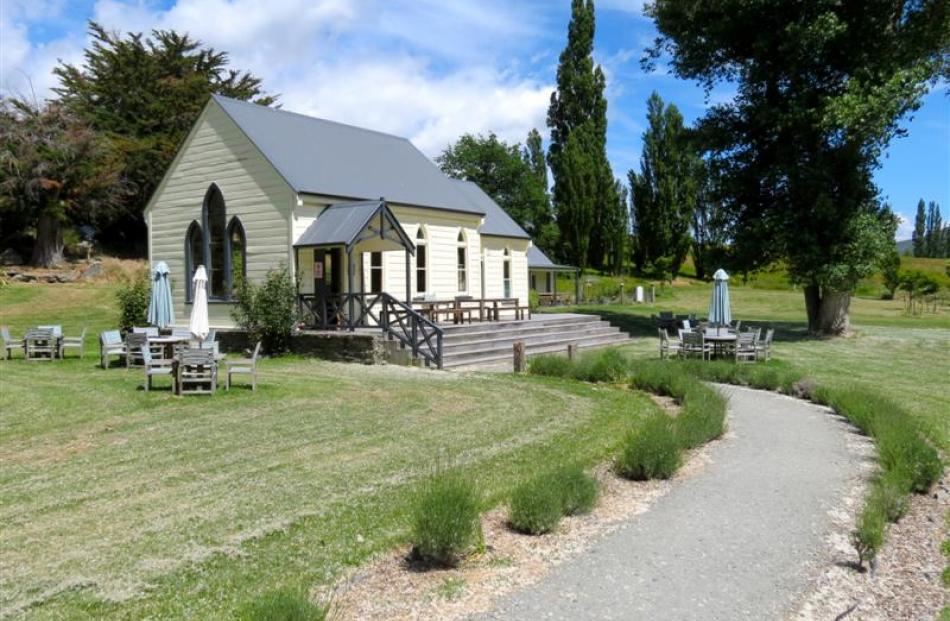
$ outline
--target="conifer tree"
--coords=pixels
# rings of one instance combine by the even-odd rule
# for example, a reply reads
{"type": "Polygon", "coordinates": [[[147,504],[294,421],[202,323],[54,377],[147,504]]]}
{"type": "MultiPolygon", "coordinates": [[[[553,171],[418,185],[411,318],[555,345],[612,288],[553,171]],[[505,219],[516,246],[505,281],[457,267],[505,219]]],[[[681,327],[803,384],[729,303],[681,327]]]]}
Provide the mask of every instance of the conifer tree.
{"type": "Polygon", "coordinates": [[[914,229],[912,235],[913,254],[917,257],[922,257],[926,255],[926,206],[924,200],[920,199],[917,206],[914,229]]]}
{"type": "Polygon", "coordinates": [[[605,225],[611,218],[604,215],[605,211],[616,207],[614,180],[606,155],[607,104],[604,95],[605,77],[601,68],[595,65],[592,57],[595,26],[594,4],[592,0],[573,0],[566,47],[560,55],[557,76],[557,90],[552,94],[547,123],[552,132],[548,158],[554,178],[553,196],[555,212],[563,244],[562,257],[579,266],[602,267],[606,256],[605,225]]]}

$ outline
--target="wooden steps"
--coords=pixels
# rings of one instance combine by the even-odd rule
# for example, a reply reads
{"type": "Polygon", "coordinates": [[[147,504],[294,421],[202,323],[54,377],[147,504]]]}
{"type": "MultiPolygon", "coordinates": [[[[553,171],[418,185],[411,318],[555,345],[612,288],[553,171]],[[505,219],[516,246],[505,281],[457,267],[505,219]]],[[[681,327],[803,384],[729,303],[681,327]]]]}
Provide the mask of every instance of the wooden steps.
{"type": "Polygon", "coordinates": [[[513,356],[513,343],[523,339],[528,356],[546,353],[566,353],[567,344],[576,344],[580,349],[622,344],[629,341],[628,335],[597,316],[564,313],[535,315],[531,320],[491,322],[444,326],[443,368],[473,367],[510,362],[513,356]]]}

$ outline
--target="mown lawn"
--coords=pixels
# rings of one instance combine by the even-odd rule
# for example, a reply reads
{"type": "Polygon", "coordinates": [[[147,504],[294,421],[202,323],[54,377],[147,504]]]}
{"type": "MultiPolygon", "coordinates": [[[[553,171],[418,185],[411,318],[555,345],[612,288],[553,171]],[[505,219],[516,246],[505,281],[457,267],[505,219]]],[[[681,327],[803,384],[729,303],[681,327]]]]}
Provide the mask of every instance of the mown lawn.
{"type": "MultiPolygon", "coordinates": [[[[235,390],[208,398],[175,398],[166,389],[144,394],[139,371],[98,370],[94,354],[81,361],[28,363],[20,359],[0,362],[0,609],[30,619],[119,618],[230,618],[236,605],[264,591],[283,586],[305,590],[330,583],[343,569],[405,540],[407,504],[416,481],[438,461],[455,464],[480,481],[488,505],[497,503],[513,486],[542,467],[567,459],[587,464],[601,460],[654,404],[638,393],[532,377],[462,375],[396,367],[369,367],[291,358],[264,361],[259,391],[235,390]]],[[[100,330],[112,322],[110,287],[8,287],[0,292],[1,320],[19,334],[26,325],[57,321],[72,333],[83,323],[100,330]]]]}

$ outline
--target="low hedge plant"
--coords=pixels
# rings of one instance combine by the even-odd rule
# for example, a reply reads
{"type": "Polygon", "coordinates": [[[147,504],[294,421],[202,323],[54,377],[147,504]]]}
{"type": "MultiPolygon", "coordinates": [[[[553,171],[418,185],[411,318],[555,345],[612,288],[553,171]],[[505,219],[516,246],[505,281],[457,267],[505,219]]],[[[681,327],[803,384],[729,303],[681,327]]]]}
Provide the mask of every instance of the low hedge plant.
{"type": "Polygon", "coordinates": [[[510,497],[508,523],[513,529],[527,534],[538,535],[549,532],[555,528],[563,516],[582,514],[590,511],[596,502],[598,491],[596,480],[585,472],[578,466],[567,466],[535,476],[516,488],[510,497]]]}
{"type": "Polygon", "coordinates": [[[681,464],[681,445],[672,421],[665,415],[658,414],[651,417],[638,429],[630,432],[625,440],[621,451],[615,463],[615,468],[620,475],[633,480],[666,479],[671,478],[681,464]]]}
{"type": "Polygon", "coordinates": [[[461,471],[438,468],[423,482],[412,508],[412,558],[432,566],[450,567],[456,565],[461,556],[481,540],[480,506],[481,500],[476,484],[461,471]]]}

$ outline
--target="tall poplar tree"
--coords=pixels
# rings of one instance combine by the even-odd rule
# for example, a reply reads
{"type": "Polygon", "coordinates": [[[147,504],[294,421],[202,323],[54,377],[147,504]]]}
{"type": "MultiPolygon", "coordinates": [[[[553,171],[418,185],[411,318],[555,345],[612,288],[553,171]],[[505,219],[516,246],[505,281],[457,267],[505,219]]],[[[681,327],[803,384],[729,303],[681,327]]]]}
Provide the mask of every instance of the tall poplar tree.
{"type": "Polygon", "coordinates": [[[935,201],[929,201],[926,222],[925,247],[926,252],[925,256],[932,258],[943,258],[944,243],[943,236],[943,227],[942,218],[939,206],[935,201]]]}
{"type": "Polygon", "coordinates": [[[548,157],[554,179],[553,197],[555,212],[563,244],[562,257],[579,266],[602,267],[606,256],[604,226],[607,220],[603,212],[617,205],[613,176],[606,156],[607,104],[604,94],[605,77],[601,68],[595,65],[592,57],[595,26],[594,0],[572,0],[572,16],[569,24],[567,45],[560,56],[557,74],[557,90],[552,93],[547,122],[552,134],[548,157]]]}
{"type": "Polygon", "coordinates": [[[918,203],[915,220],[915,224],[912,236],[913,253],[915,257],[922,257],[926,256],[926,235],[927,225],[926,206],[925,201],[921,198],[918,203]]]}
{"type": "Polygon", "coordinates": [[[677,274],[688,252],[690,244],[689,230],[697,199],[697,171],[700,161],[688,139],[682,116],[674,104],[666,106],[658,94],[654,91],[648,100],[648,126],[643,135],[640,173],[632,170],[627,174],[632,190],[635,226],[636,246],[634,261],[639,269],[652,265],[668,265],[673,275],[677,274]]]}

